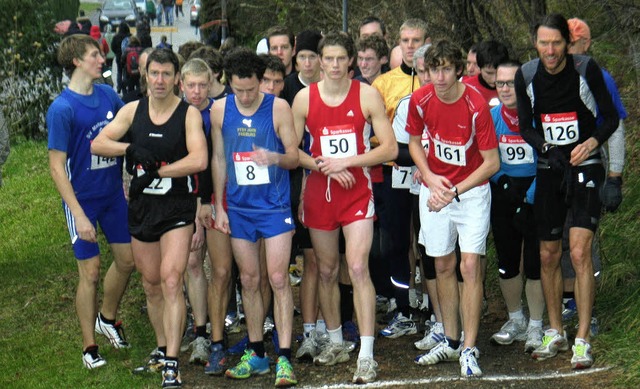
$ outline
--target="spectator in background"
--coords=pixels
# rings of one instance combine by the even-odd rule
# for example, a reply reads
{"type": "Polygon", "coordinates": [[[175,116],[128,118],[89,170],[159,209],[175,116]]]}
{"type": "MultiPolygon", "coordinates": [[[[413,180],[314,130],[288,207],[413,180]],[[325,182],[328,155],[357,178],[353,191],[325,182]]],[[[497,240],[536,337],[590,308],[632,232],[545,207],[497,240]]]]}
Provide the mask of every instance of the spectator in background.
{"type": "Polygon", "coordinates": [[[168,43],[167,40],[168,39],[166,35],[162,35],[161,38],[161,42],[155,47],[160,49],[162,48],[166,48],[172,50],[173,50],[172,44],[168,43]]]}
{"type": "Polygon", "coordinates": [[[117,92],[122,93],[123,75],[122,50],[122,42],[127,39],[131,36],[130,29],[127,23],[121,23],[118,30],[118,33],[113,37],[111,46],[114,53],[117,66],[117,75],[116,82],[117,92]]]}
{"type": "Polygon", "coordinates": [[[146,0],[146,15],[150,21],[150,25],[154,25],[153,24],[156,19],[156,6],[154,0],[146,0]]]}
{"type": "Polygon", "coordinates": [[[175,0],[175,15],[176,19],[178,19],[179,13],[184,17],[183,6],[183,0],[175,0]]]}
{"type": "Polygon", "coordinates": [[[480,70],[478,66],[476,57],[477,53],[477,45],[475,44],[471,46],[468,52],[466,62],[466,76],[473,77],[479,74],[480,70]]]}
{"type": "Polygon", "coordinates": [[[152,47],[151,29],[150,27],[149,20],[145,14],[144,16],[140,17],[136,23],[136,35],[140,41],[140,44],[143,49],[145,48],[152,47]]]}

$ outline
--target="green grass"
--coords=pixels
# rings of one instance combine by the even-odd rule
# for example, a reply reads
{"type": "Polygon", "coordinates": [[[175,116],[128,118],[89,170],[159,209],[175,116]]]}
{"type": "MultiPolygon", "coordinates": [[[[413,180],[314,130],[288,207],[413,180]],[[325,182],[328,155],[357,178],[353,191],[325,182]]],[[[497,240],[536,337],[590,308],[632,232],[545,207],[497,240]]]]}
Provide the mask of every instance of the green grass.
{"type": "MultiPolygon", "coordinates": [[[[103,338],[98,338],[102,354],[109,361],[108,368],[89,371],[81,367],[81,339],[74,307],[77,270],[63,216],[60,198],[48,173],[47,151],[45,142],[24,142],[13,146],[8,162],[3,168],[4,185],[0,190],[0,290],[0,363],[5,373],[0,376],[0,387],[39,388],[64,387],[70,388],[157,387],[160,383],[160,376],[135,377],[130,374],[131,369],[145,360],[146,355],[155,345],[146,314],[139,313],[144,299],[139,277],[135,274],[123,302],[120,317],[126,323],[127,335],[138,346],[129,351],[114,351],[103,338]]],[[[103,275],[112,259],[102,241],[103,263],[103,275]]]]}
{"type": "MultiPolygon", "coordinates": [[[[155,344],[146,315],[140,312],[144,297],[138,273],[134,275],[124,299],[119,317],[125,322],[128,337],[136,346],[129,351],[114,351],[103,338],[98,338],[102,354],[109,362],[107,368],[89,371],[81,367],[81,340],[74,305],[77,271],[63,217],[60,199],[48,174],[46,142],[22,142],[14,144],[7,164],[3,167],[4,187],[0,188],[0,273],[0,364],[5,371],[0,377],[0,387],[25,388],[68,387],[72,388],[159,387],[160,376],[133,376],[129,371],[143,361],[155,344]]],[[[640,183],[637,160],[640,155],[640,141],[634,127],[628,126],[629,162],[625,177],[625,200],[617,214],[605,216],[600,229],[604,265],[603,278],[597,294],[597,312],[601,325],[601,334],[595,339],[594,346],[598,363],[615,366],[620,373],[618,384],[625,387],[640,387],[640,357],[634,347],[640,343],[640,275],[636,253],[640,245],[640,226],[637,219],[640,214],[640,183]]],[[[112,259],[103,241],[103,274],[112,259]]],[[[499,298],[498,289],[489,291],[491,298],[499,298]]]]}
{"type": "Polygon", "coordinates": [[[91,15],[94,11],[102,6],[102,3],[100,2],[95,3],[91,2],[81,2],[80,5],[79,10],[84,10],[87,15],[91,15]]]}

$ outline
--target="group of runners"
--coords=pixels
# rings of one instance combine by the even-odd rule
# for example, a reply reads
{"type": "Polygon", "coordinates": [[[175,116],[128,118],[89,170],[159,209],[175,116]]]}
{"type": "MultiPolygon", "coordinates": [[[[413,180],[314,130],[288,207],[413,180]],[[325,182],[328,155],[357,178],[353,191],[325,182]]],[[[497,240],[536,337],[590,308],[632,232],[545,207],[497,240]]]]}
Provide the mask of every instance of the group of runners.
{"type": "Polygon", "coordinates": [[[611,211],[619,205],[624,146],[623,109],[598,65],[585,54],[591,39],[586,23],[554,14],[542,18],[532,38],[540,57],[521,66],[498,41],[479,42],[464,61],[460,46],[446,39],[430,43],[426,22],[409,18],[400,26],[398,47],[388,51],[384,22],[373,16],[362,21],[357,42],[343,32],[304,31],[295,36],[285,27],[272,27],[266,34],[267,55],[239,47],[224,55],[207,46],[184,55],[185,64],[171,49],[147,49],[139,56],[143,97],[125,105],[111,87],[93,84],[101,75],[104,58],[95,39],[78,34],[63,39],[57,57],[71,81],[47,112],[51,174],[61,196],[80,276],[75,304],[83,336],[82,362],[89,370],[106,364],[96,346],[95,333],[105,335],[114,348],[130,347],[115,315],[133,269],[140,271],[157,346],[139,372],[162,372],[162,388],[182,387],[179,360],[187,313],[183,288],[185,281],[194,321],[189,362],[203,364],[205,373],[239,379],[270,372],[270,358],[265,352],[264,331],[267,314],[275,323],[275,386],[297,385],[292,360],[310,360],[325,367],[347,362],[356,345],[360,345],[352,381],[360,385],[376,381],[378,369],[374,354],[377,295],[388,300],[389,322],[378,334],[390,338],[418,333],[414,315],[419,294],[434,319],[416,348],[424,352],[414,359],[420,366],[458,360],[462,377],[482,377],[477,341],[483,303],[487,237],[491,227],[496,247],[501,289],[510,319],[491,339],[500,345],[522,340],[534,359],[546,359],[570,348],[563,326],[563,274],[560,268],[563,236],[568,239],[568,260],[574,271],[574,299],[579,319],[571,364],[576,370],[593,365],[590,337],[595,289],[592,246],[603,203],[611,211]],[[239,364],[228,367],[225,322],[231,291],[233,261],[238,268],[247,334],[239,364]],[[303,324],[301,344],[292,351],[294,303],[289,278],[290,259],[300,252],[304,257],[300,302],[303,324]],[[97,289],[100,279],[100,255],[95,235],[99,224],[115,256],[104,280],[103,304],[98,310],[97,289]],[[601,148],[614,132],[609,149],[609,170],[606,174],[601,148]],[[415,291],[416,259],[420,263],[424,293],[415,291]],[[206,250],[211,265],[208,280],[203,269],[206,250]],[[524,289],[530,318],[526,319],[521,301],[524,289]],[[545,304],[550,326],[542,331],[545,304]]]}

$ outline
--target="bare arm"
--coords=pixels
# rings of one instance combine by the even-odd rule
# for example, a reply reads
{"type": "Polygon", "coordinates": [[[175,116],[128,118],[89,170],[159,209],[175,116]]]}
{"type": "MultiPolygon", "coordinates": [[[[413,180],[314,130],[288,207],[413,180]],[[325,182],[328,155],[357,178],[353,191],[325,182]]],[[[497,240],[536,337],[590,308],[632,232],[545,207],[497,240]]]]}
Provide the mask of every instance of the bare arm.
{"type": "Polygon", "coordinates": [[[63,200],[66,204],[75,219],[75,224],[77,232],[79,238],[91,242],[97,242],[96,231],[94,227],[86,216],[76,197],[74,190],[65,170],[66,161],[67,157],[67,153],[62,151],[51,149],[49,152],[49,157],[50,173],[55,185],[63,200]]]}
{"type": "Polygon", "coordinates": [[[279,137],[282,142],[286,152],[283,154],[254,146],[254,154],[253,158],[256,163],[263,166],[276,165],[284,169],[295,169],[298,165],[298,147],[299,142],[296,137],[296,133],[294,129],[292,112],[285,100],[276,98],[274,102],[273,112],[274,126],[279,137]]]}
{"type": "Polygon", "coordinates": [[[213,146],[212,161],[211,160],[215,200],[215,228],[225,233],[230,233],[229,229],[228,218],[224,210],[223,203],[227,171],[221,125],[225,107],[226,99],[222,99],[215,102],[212,107],[211,112],[211,134],[213,146]]]}
{"type": "Polygon", "coordinates": [[[479,150],[479,151],[483,158],[483,163],[463,181],[459,183],[453,183],[455,184],[459,194],[463,193],[477,186],[481,183],[487,180],[499,170],[500,166],[499,154],[496,147],[495,149],[483,150],[479,150]]]}
{"type": "Polygon", "coordinates": [[[208,151],[204,134],[202,130],[202,117],[196,108],[190,106],[187,112],[185,125],[186,127],[186,145],[188,153],[186,156],[175,162],[161,167],[158,171],[159,177],[182,177],[205,170],[207,166],[208,151]]]}
{"type": "Polygon", "coordinates": [[[117,114],[113,121],[110,122],[91,143],[91,150],[92,154],[108,157],[124,156],[129,143],[120,142],[119,140],[127,133],[133,122],[133,118],[139,102],[137,101],[125,105],[117,114]]]}
{"type": "MultiPolygon", "coordinates": [[[[298,145],[301,143],[305,129],[306,120],[308,112],[309,98],[308,88],[305,88],[298,92],[295,98],[292,106],[294,126],[298,145]]],[[[301,149],[298,149],[299,163],[300,166],[306,169],[318,171],[319,170],[315,160],[301,149]]]]}

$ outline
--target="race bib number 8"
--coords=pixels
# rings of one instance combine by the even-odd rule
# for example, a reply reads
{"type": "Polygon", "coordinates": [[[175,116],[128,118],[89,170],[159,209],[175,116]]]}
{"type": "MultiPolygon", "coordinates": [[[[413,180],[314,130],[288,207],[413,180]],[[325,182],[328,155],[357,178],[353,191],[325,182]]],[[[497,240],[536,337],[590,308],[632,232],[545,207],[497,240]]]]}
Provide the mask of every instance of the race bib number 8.
{"type": "Polygon", "coordinates": [[[252,159],[252,152],[237,152],[233,154],[234,166],[237,184],[240,186],[269,184],[270,182],[268,167],[266,166],[258,166],[252,159]]]}
{"type": "Polygon", "coordinates": [[[91,170],[97,170],[106,168],[117,165],[116,164],[116,158],[114,157],[104,157],[91,154],[91,170]]]}
{"type": "Polygon", "coordinates": [[[545,114],[541,115],[543,131],[544,131],[545,142],[555,145],[567,145],[577,142],[579,138],[579,133],[577,113],[574,112],[565,113],[545,114]]]}
{"type": "Polygon", "coordinates": [[[434,138],[433,143],[434,151],[436,158],[443,162],[451,165],[460,166],[466,166],[466,154],[464,145],[454,145],[446,143],[434,138]]]}
{"type": "Polygon", "coordinates": [[[513,135],[501,135],[499,141],[499,149],[502,163],[513,165],[524,164],[529,164],[534,162],[534,156],[532,147],[523,140],[521,136],[513,135]]]}
{"type": "Polygon", "coordinates": [[[320,137],[320,141],[322,156],[336,158],[344,158],[357,155],[357,146],[356,135],[353,126],[333,126],[323,128],[320,137]]]}

